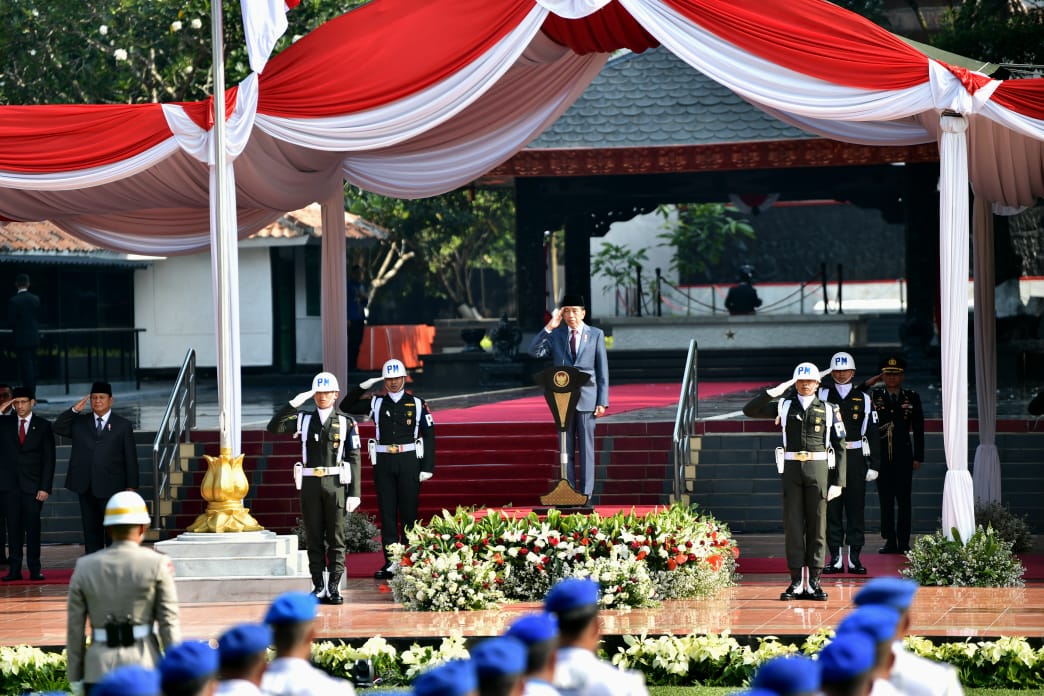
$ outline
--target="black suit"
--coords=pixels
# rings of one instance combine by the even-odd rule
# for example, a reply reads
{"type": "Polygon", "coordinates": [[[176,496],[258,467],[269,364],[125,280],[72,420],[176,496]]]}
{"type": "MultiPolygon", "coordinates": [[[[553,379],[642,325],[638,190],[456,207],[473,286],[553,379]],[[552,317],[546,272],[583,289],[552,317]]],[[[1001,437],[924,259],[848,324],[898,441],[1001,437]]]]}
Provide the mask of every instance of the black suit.
{"type": "Polygon", "coordinates": [[[129,420],[110,411],[107,422],[100,435],[96,430],[96,415],[87,408],[78,414],[69,409],[57,416],[53,426],[54,432],[73,440],[65,487],[79,495],[86,553],[91,553],[104,547],[106,539],[103,524],[105,506],[109,498],[118,491],[139,488],[139,471],[132,424],[129,420]]]}
{"type": "Polygon", "coordinates": [[[34,413],[30,418],[24,441],[19,443],[20,418],[16,415],[0,416],[0,490],[5,504],[7,524],[10,536],[9,573],[16,574],[21,572],[23,539],[25,544],[28,569],[32,575],[40,575],[41,514],[43,502],[36,499],[37,492],[51,493],[55,468],[55,443],[51,423],[34,413]]]}
{"type": "Polygon", "coordinates": [[[36,352],[40,343],[39,318],[41,303],[39,297],[29,291],[20,291],[10,298],[8,305],[8,322],[13,334],[12,344],[16,353],[21,384],[35,394],[36,382],[36,352]]]}

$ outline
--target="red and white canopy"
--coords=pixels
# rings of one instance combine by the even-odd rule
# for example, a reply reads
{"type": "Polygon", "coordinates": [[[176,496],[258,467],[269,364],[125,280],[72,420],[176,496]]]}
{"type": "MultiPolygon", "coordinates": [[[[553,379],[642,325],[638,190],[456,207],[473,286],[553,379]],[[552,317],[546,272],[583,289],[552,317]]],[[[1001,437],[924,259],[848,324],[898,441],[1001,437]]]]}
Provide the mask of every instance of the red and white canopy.
{"type": "MultiPolygon", "coordinates": [[[[660,44],[765,110],[798,127],[839,140],[880,146],[938,141],[940,112],[953,109],[968,120],[971,183],[976,193],[1006,206],[1030,205],[1044,192],[1040,145],[1044,135],[1044,80],[997,81],[929,58],[863,18],[820,0],[433,0],[377,0],[324,25],[270,60],[262,75],[253,74],[228,93],[228,150],[234,159],[240,236],[252,233],[287,210],[301,208],[344,177],[364,189],[397,197],[428,197],[466,184],[518,152],[566,110],[596,75],[611,51],[624,47],[639,51],[660,44]]],[[[173,254],[205,248],[209,244],[208,162],[212,160],[212,104],[0,106],[0,220],[51,220],[71,232],[102,245],[131,252],[173,254]]]]}

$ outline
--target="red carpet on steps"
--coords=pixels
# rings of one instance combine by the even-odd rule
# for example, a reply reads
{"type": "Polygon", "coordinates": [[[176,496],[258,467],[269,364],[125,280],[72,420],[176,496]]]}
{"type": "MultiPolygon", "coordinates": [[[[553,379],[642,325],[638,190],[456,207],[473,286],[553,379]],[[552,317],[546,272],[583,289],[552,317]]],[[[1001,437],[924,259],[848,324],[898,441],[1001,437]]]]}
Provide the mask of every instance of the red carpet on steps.
{"type": "Polygon", "coordinates": [[[43,573],[45,580],[41,581],[32,581],[28,580],[28,572],[23,570],[22,575],[23,579],[19,580],[3,582],[0,586],[21,586],[34,585],[38,586],[50,584],[68,584],[72,574],[73,568],[44,568],[43,573]]]}
{"type": "MultiPolygon", "coordinates": [[[[542,422],[551,420],[549,408],[542,395],[498,402],[494,405],[483,405],[438,411],[435,415],[437,423],[514,422],[542,422]]],[[[680,382],[668,383],[626,384],[611,386],[609,392],[609,416],[641,409],[673,406],[677,404],[680,394],[680,382]]],[[[760,383],[738,382],[722,382],[718,383],[700,383],[698,398],[704,399],[738,391],[744,391],[764,386],[760,383]]]]}

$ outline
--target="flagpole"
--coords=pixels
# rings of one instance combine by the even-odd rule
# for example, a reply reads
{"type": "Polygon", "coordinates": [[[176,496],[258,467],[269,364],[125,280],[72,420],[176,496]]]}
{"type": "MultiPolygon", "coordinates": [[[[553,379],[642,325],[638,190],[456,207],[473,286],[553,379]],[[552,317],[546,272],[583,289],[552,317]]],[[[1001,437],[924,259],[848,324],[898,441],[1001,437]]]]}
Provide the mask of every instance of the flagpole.
{"type": "Polygon", "coordinates": [[[210,208],[212,269],[215,297],[219,418],[219,456],[206,456],[208,471],[201,486],[201,493],[208,502],[207,508],[188,529],[192,532],[242,532],[262,529],[242,504],[250,485],[242,469],[241,438],[241,401],[238,296],[238,225],[236,211],[234,170],[230,164],[226,149],[226,114],[223,48],[223,22],[221,0],[211,0],[212,67],[213,73],[213,122],[210,170],[210,208]]]}

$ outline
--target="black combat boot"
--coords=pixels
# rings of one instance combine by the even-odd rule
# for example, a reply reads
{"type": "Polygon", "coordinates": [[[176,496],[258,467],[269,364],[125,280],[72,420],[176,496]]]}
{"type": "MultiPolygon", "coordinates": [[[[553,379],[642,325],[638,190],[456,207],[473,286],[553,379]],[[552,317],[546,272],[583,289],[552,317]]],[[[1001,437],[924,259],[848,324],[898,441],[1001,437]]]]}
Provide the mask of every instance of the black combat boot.
{"type": "Polygon", "coordinates": [[[321,599],[327,595],[326,585],[322,574],[312,576],[313,586],[312,594],[318,598],[321,599]]]}
{"type": "Polygon", "coordinates": [[[806,599],[810,599],[816,601],[827,601],[828,597],[827,593],[821,587],[820,583],[821,569],[810,569],[808,585],[808,591],[805,596],[806,599]]]}
{"type": "Polygon", "coordinates": [[[841,552],[843,548],[839,547],[830,548],[830,558],[829,562],[822,572],[827,575],[834,574],[843,573],[843,561],[841,552]]]}
{"type": "Polygon", "coordinates": [[[780,596],[780,601],[786,601],[805,598],[802,574],[800,570],[796,572],[791,571],[791,583],[780,596]]]}
{"type": "Polygon", "coordinates": [[[849,572],[855,574],[867,574],[867,570],[860,561],[861,546],[851,546],[849,549],[848,564],[849,572]]]}
{"type": "Polygon", "coordinates": [[[341,575],[331,575],[329,579],[327,596],[322,601],[327,604],[336,605],[343,604],[343,598],[339,590],[341,575]]]}

